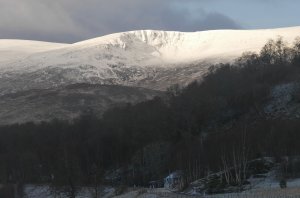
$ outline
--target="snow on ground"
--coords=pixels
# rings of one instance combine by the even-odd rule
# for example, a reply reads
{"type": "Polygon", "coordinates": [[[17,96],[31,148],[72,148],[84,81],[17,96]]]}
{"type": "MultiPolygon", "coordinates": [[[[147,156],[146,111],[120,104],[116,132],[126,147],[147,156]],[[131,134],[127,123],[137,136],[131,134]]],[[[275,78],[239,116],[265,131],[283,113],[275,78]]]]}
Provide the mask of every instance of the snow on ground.
{"type": "MultiPolygon", "coordinates": [[[[115,189],[111,187],[107,187],[103,189],[100,198],[109,198],[113,197],[120,198],[194,198],[256,198],[295,198],[300,197],[300,178],[295,180],[289,180],[286,189],[280,189],[278,182],[276,180],[268,184],[269,180],[261,183],[259,187],[243,192],[239,193],[232,193],[213,195],[206,195],[202,194],[194,195],[187,195],[185,194],[172,192],[164,188],[151,189],[147,188],[138,188],[128,189],[128,191],[118,196],[115,196],[115,189]]],[[[46,186],[41,186],[27,185],[25,189],[25,198],[67,198],[67,196],[60,194],[50,194],[50,189],[46,186]]],[[[75,198],[93,198],[93,188],[83,188],[78,194],[75,198]]]]}
{"type": "Polygon", "coordinates": [[[248,191],[240,193],[236,193],[212,195],[183,195],[185,194],[171,192],[164,189],[146,190],[148,191],[142,190],[137,190],[129,192],[119,196],[115,196],[118,198],[194,198],[247,198],[298,198],[300,195],[300,190],[299,186],[297,187],[290,187],[286,189],[274,188],[276,189],[263,189],[252,191],[248,191]]]}
{"type": "Polygon", "coordinates": [[[68,46],[68,44],[53,43],[37,41],[22,40],[18,40],[0,39],[0,65],[1,67],[1,63],[5,63],[9,62],[14,61],[17,59],[20,59],[25,58],[30,55],[41,52],[48,51],[68,46]]]}
{"type": "Polygon", "coordinates": [[[251,182],[251,183],[244,192],[238,193],[231,193],[211,195],[199,194],[195,194],[188,193],[190,194],[175,193],[168,190],[164,188],[152,189],[134,189],[122,195],[118,196],[118,198],[130,198],[132,197],[139,198],[190,198],[194,197],[196,198],[296,198],[300,197],[300,178],[296,179],[291,179],[287,180],[287,189],[281,189],[279,185],[279,181],[277,175],[278,168],[276,165],[271,171],[265,174],[266,178],[251,178],[247,181],[251,182]]]}
{"type": "Polygon", "coordinates": [[[280,188],[272,189],[263,189],[259,190],[240,193],[223,194],[215,195],[196,195],[194,196],[171,192],[164,189],[147,190],[146,192],[143,190],[137,190],[129,192],[119,196],[116,197],[119,198],[194,198],[247,198],[298,198],[300,195],[300,189],[299,187],[295,188],[291,188],[283,189],[278,189],[280,188]]]}
{"type": "MultiPolygon", "coordinates": [[[[26,185],[24,190],[25,198],[68,198],[68,196],[66,194],[52,191],[52,190],[49,186],[41,185],[40,186],[36,185],[26,185]]],[[[77,198],[94,198],[94,188],[89,188],[85,187],[80,190],[79,191],[76,197],[77,198]]],[[[114,196],[115,189],[111,187],[101,187],[99,188],[100,196],[102,198],[109,198],[114,196]]]]}
{"type": "Polygon", "coordinates": [[[279,36],[282,36],[287,42],[293,42],[296,37],[300,35],[300,27],[294,27],[292,28],[286,28],[263,30],[215,30],[211,31],[189,32],[160,31],[148,30],[133,31],[113,34],[77,43],[76,43],[71,47],[78,48],[88,48],[96,45],[117,46],[125,50],[137,49],[133,47],[141,47],[141,50],[149,53],[155,57],[160,57],[165,63],[186,62],[213,57],[223,57],[230,58],[239,56],[246,51],[252,51],[259,52],[263,45],[270,39],[275,39],[279,36]]]}

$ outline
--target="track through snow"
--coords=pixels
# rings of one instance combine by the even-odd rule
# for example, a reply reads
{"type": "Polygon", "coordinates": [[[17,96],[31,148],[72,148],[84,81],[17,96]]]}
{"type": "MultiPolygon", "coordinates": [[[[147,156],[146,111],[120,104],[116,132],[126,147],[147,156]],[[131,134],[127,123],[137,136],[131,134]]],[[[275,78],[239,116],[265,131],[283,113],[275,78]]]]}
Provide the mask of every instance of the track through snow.
{"type": "Polygon", "coordinates": [[[300,27],[263,30],[220,30],[196,32],[180,32],[145,30],[117,33],[72,44],[62,44],[31,41],[9,40],[0,40],[0,94],[8,93],[23,90],[48,88],[77,83],[112,84],[131,86],[137,86],[160,90],[165,90],[168,86],[178,83],[184,85],[202,76],[208,71],[209,65],[214,63],[232,61],[246,51],[258,52],[267,41],[282,36],[287,42],[292,43],[296,37],[300,35],[300,27]]]}

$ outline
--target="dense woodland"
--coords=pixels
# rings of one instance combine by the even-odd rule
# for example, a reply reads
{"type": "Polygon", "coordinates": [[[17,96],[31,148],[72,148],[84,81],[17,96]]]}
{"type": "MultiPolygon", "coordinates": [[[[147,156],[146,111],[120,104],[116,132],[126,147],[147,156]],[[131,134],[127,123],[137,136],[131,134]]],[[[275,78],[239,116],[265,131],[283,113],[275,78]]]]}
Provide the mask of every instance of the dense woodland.
{"type": "MultiPolygon", "coordinates": [[[[44,183],[56,186],[67,186],[75,191],[76,187],[87,185],[109,184],[122,185],[142,185],[147,186],[149,181],[161,179],[173,170],[184,170],[191,181],[205,176],[211,171],[218,171],[228,166],[234,166],[237,160],[249,160],[264,156],[276,157],[279,161],[282,156],[300,156],[300,118],[271,117],[263,111],[265,106],[271,99],[270,94],[275,85],[292,82],[297,83],[300,78],[300,39],[297,39],[292,47],[288,47],[283,38],[278,38],[267,43],[259,54],[247,53],[233,63],[212,66],[209,74],[202,79],[183,88],[176,85],[169,88],[165,97],[151,100],[134,105],[129,105],[109,110],[100,118],[95,117],[92,112],[84,114],[79,118],[71,122],[55,120],[51,122],[18,124],[0,127],[0,183],[44,183]],[[121,176],[112,177],[118,169],[121,176]]],[[[294,101],[300,103],[300,96],[294,93],[294,101]]]]}

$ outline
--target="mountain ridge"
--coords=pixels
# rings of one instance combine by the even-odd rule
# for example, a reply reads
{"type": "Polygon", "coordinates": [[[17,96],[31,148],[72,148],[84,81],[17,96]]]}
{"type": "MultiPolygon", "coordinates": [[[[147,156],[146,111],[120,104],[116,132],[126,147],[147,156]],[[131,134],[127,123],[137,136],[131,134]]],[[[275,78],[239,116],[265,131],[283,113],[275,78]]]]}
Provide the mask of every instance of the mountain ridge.
{"type": "MultiPolygon", "coordinates": [[[[270,39],[275,39],[280,35],[290,44],[300,33],[300,27],[260,30],[218,30],[195,32],[185,32],[163,31],[145,30],[125,32],[112,34],[72,44],[53,44],[37,42],[40,46],[33,50],[28,50],[26,57],[22,56],[18,57],[18,53],[13,56],[11,60],[4,62],[0,62],[0,94],[30,89],[48,88],[78,83],[111,84],[130,86],[139,86],[152,89],[163,90],[172,85],[178,83],[185,85],[196,79],[201,78],[208,70],[208,66],[216,63],[232,61],[246,51],[251,51],[258,52],[265,43],[270,39]],[[181,78],[179,83],[168,73],[181,78]],[[197,74],[190,78],[191,70],[193,74],[197,74]],[[44,50],[49,46],[49,50],[44,50]],[[198,65],[196,69],[195,64],[198,65]]],[[[22,41],[28,44],[22,46],[24,50],[33,47],[30,41],[22,41]]],[[[6,55],[0,52],[0,60],[6,55]]],[[[4,44],[1,49],[5,51],[4,44]]],[[[17,51],[19,47],[18,44],[15,49],[17,51]]]]}
{"type": "MultiPolygon", "coordinates": [[[[43,41],[28,40],[12,39],[0,39],[0,50],[6,47],[6,45],[19,47],[23,45],[27,46],[27,47],[31,45],[36,46],[38,45],[46,47],[48,46],[50,47],[48,51],[55,49],[54,46],[55,44],[57,48],[61,47],[62,48],[76,46],[91,44],[118,44],[117,40],[122,40],[122,38],[134,35],[141,40],[146,43],[151,43],[153,40],[157,42],[156,45],[158,45],[164,41],[168,40],[173,34],[173,41],[176,41],[176,37],[180,39],[181,36],[187,35],[191,37],[194,35],[197,37],[202,34],[205,36],[212,34],[218,35],[219,34],[232,34],[236,33],[241,34],[246,34],[250,33],[254,33],[258,32],[259,33],[268,34],[268,39],[273,38],[282,34],[286,34],[285,32],[293,33],[291,32],[295,31],[299,35],[300,26],[295,27],[280,28],[270,29],[261,29],[239,30],[224,29],[220,30],[210,30],[191,32],[170,31],[158,30],[144,29],[146,30],[138,30],[123,32],[115,33],[102,36],[81,41],[69,44],[70,43],[59,43],[43,41]],[[163,38],[160,40],[157,38],[163,38]]],[[[127,43],[122,43],[123,48],[126,48],[123,44],[127,43]]],[[[47,52],[47,49],[42,50],[47,52]]],[[[259,35],[263,37],[265,35],[259,35]]]]}

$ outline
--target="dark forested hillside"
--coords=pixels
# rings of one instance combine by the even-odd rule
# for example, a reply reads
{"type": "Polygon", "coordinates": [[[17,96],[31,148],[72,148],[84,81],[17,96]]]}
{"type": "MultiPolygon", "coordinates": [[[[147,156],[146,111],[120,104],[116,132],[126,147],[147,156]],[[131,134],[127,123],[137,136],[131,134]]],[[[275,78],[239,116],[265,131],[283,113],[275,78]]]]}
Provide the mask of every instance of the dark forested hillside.
{"type": "Polygon", "coordinates": [[[226,159],[228,166],[232,166],[236,158],[250,160],[262,156],[280,157],[300,155],[300,146],[297,142],[300,138],[300,121],[297,115],[288,117],[280,116],[272,117],[272,111],[266,111],[266,107],[274,99],[271,94],[276,86],[288,83],[292,83],[295,87],[291,100],[294,105],[300,104],[299,91],[297,87],[300,74],[300,40],[296,40],[293,47],[287,47],[282,38],[275,41],[271,40],[265,45],[260,54],[246,53],[234,63],[230,64],[211,66],[211,72],[200,82],[195,82],[184,88],[175,85],[169,88],[167,97],[159,98],[133,105],[108,110],[101,119],[91,114],[86,114],[71,122],[55,120],[50,122],[19,124],[0,127],[0,183],[18,182],[27,183],[50,183],[54,185],[71,186],[71,188],[85,184],[106,183],[133,185],[147,185],[149,181],[160,179],[173,170],[185,170],[191,181],[206,175],[208,171],[219,171],[226,159]],[[108,180],[109,171],[120,169],[121,178],[108,180]]]}

